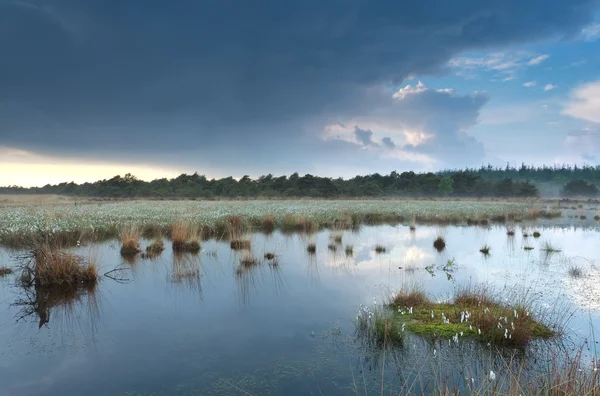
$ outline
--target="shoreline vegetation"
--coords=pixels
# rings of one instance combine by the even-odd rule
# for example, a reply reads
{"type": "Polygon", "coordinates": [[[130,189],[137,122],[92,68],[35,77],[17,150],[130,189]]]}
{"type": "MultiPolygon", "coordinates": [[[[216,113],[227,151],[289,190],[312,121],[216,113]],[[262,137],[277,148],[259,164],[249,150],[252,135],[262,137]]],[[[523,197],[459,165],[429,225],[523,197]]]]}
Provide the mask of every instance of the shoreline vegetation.
{"type": "MultiPolygon", "coordinates": [[[[292,200],[270,201],[259,200],[239,201],[154,201],[140,200],[96,203],[90,202],[82,203],[62,202],[44,205],[29,204],[0,206],[0,245],[13,248],[25,247],[40,236],[51,236],[64,246],[74,246],[79,243],[105,240],[122,236],[125,228],[135,224],[142,236],[148,239],[159,233],[170,237],[177,225],[184,221],[191,235],[176,239],[194,240],[229,237],[231,241],[245,239],[244,232],[272,232],[277,229],[285,233],[303,232],[310,233],[327,228],[334,230],[357,229],[362,225],[393,224],[406,224],[414,227],[416,223],[423,224],[458,224],[486,226],[493,223],[515,223],[543,218],[550,219],[562,216],[562,207],[534,201],[450,200],[427,200],[400,199],[396,200],[292,200]]],[[[138,250],[138,246],[133,243],[129,247],[138,250]]]]}

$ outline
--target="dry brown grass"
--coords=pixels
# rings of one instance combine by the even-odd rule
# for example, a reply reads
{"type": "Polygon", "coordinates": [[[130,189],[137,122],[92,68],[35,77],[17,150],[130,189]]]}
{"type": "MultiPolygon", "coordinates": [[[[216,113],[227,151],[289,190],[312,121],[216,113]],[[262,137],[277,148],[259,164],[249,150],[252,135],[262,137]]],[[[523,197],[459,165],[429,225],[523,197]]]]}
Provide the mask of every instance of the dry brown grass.
{"type": "Polygon", "coordinates": [[[36,284],[40,286],[56,286],[63,285],[74,286],[80,284],[93,284],[97,282],[98,278],[98,273],[97,266],[94,259],[90,258],[87,262],[80,256],[70,253],[62,252],[59,248],[45,244],[37,246],[34,252],[35,263],[33,272],[36,284]]]}
{"type": "Polygon", "coordinates": [[[245,225],[243,220],[241,216],[229,216],[226,221],[226,225],[228,236],[231,241],[241,239],[245,232],[245,225]]]}
{"type": "Polygon", "coordinates": [[[248,239],[233,239],[235,240],[231,240],[230,245],[231,249],[234,250],[250,250],[251,248],[251,241],[248,239]]]}
{"type": "Polygon", "coordinates": [[[274,231],[275,227],[275,218],[272,216],[264,216],[262,220],[262,224],[263,232],[266,234],[270,234],[274,231]]]}
{"type": "Polygon", "coordinates": [[[243,267],[250,267],[254,266],[258,264],[258,260],[253,256],[249,253],[247,253],[242,255],[242,257],[240,257],[240,265],[243,267]]]}
{"type": "Polygon", "coordinates": [[[121,255],[134,255],[141,252],[139,241],[142,233],[140,227],[134,224],[130,224],[121,228],[119,231],[119,234],[121,242],[121,255]]]}
{"type": "Polygon", "coordinates": [[[199,240],[200,238],[198,229],[187,223],[183,222],[179,222],[171,225],[171,231],[172,249],[176,252],[187,252],[196,253],[200,251],[200,245],[199,240]]]}

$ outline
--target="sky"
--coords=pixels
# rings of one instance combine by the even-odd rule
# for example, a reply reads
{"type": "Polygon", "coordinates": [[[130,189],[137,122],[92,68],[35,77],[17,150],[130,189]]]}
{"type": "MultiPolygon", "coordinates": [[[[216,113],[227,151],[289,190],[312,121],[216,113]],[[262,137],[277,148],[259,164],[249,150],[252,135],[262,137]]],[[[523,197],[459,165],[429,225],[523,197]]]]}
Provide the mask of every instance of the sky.
{"type": "Polygon", "coordinates": [[[266,0],[0,0],[0,185],[34,186],[66,181],[85,182],[131,173],[145,180],[196,172],[211,177],[303,173],[333,177],[411,170],[420,172],[482,165],[575,163],[596,165],[600,163],[600,0],[431,0],[409,1],[325,0],[282,1],[266,0]]]}

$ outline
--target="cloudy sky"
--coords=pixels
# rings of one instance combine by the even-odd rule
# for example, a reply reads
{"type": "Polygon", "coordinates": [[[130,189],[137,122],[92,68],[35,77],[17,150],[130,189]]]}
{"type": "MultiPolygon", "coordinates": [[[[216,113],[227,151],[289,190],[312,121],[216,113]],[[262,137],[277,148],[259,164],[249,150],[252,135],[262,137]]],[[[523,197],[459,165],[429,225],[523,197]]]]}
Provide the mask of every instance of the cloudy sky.
{"type": "Polygon", "coordinates": [[[210,177],[302,173],[348,177],[357,174],[410,170],[420,171],[494,163],[600,163],[600,4],[598,0],[431,0],[409,1],[325,0],[282,1],[201,0],[0,0],[0,185],[42,185],[49,182],[94,180],[130,172],[147,179],[197,171],[210,177]]]}

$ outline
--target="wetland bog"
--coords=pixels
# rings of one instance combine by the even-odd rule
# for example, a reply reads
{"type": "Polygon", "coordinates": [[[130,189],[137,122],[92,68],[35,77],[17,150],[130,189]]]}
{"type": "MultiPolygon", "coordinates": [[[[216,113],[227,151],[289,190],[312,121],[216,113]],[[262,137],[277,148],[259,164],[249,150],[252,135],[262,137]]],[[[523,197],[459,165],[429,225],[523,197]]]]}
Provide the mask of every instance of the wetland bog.
{"type": "Polygon", "coordinates": [[[351,394],[430,394],[445,390],[476,394],[532,393],[560,386],[543,380],[559,373],[572,394],[597,392],[595,331],[600,323],[599,250],[600,232],[591,211],[581,220],[580,209],[562,209],[562,217],[529,217],[531,205],[521,202],[387,201],[349,201],[149,202],[86,203],[75,208],[15,206],[0,208],[2,235],[9,236],[29,230],[60,232],[119,228],[126,225],[153,226],[160,235],[141,235],[138,254],[122,256],[118,236],[85,240],[61,250],[87,260],[92,255],[100,278],[94,286],[57,288],[22,283],[22,261],[28,250],[11,245],[0,248],[0,266],[14,270],[0,278],[0,395],[69,394],[178,395],[351,394]],[[198,235],[199,252],[173,250],[168,227],[183,220],[200,228],[224,222],[222,234],[198,235]],[[497,300],[494,306],[481,296],[453,309],[460,290],[485,286],[497,300]],[[525,343],[509,343],[524,316],[541,325],[525,343]],[[406,299],[389,306],[393,296],[418,287],[426,300],[406,299]],[[394,337],[389,337],[387,321],[380,322],[378,331],[375,319],[387,310],[397,318],[394,337]],[[492,317],[494,333],[478,334],[475,313],[482,320],[492,317]],[[382,214],[382,224],[361,217],[360,225],[352,226],[352,214],[382,214]],[[284,227],[289,216],[303,219],[303,227],[284,227]],[[233,249],[230,238],[243,235],[244,247],[233,249]],[[490,218],[489,224],[467,225],[467,219],[490,218]],[[441,236],[446,246],[440,251],[432,245],[441,236]],[[274,226],[262,227],[266,215],[274,226]],[[231,216],[243,216],[243,223],[231,220],[231,216]],[[306,226],[307,221],[318,223],[314,230],[306,226]],[[480,253],[481,246],[489,247],[489,254],[480,253]],[[491,217],[506,216],[503,221],[492,221],[491,217]]]}

